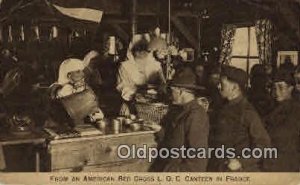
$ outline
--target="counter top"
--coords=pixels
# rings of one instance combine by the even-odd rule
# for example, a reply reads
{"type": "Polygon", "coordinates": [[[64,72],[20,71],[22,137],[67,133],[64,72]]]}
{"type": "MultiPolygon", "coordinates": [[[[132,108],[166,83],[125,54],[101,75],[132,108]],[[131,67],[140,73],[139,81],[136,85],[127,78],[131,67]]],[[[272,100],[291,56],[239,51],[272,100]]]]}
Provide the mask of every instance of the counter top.
{"type": "Polygon", "coordinates": [[[99,139],[116,138],[130,136],[136,136],[138,135],[153,134],[157,132],[150,129],[145,129],[137,131],[133,131],[129,129],[127,129],[122,132],[118,133],[114,133],[110,130],[106,131],[101,135],[84,136],[78,137],[59,139],[52,139],[48,134],[41,130],[28,133],[12,134],[14,133],[4,132],[0,132],[0,145],[11,145],[26,144],[30,143],[39,144],[48,143],[52,144],[63,143],[67,143],[81,140],[87,140],[85,141],[99,139]]]}
{"type": "Polygon", "coordinates": [[[51,144],[66,143],[71,142],[75,142],[80,140],[81,141],[85,140],[86,141],[99,139],[116,138],[130,136],[135,136],[148,134],[152,134],[156,133],[156,131],[148,130],[143,130],[145,131],[128,132],[118,133],[116,134],[112,133],[100,135],[90,136],[78,137],[62,139],[55,140],[51,140],[50,142],[51,144]]]}
{"type": "Polygon", "coordinates": [[[1,132],[0,135],[0,144],[3,145],[11,145],[26,144],[30,143],[39,144],[43,144],[46,140],[46,134],[45,134],[41,132],[36,132],[20,134],[5,133],[1,132]]]}

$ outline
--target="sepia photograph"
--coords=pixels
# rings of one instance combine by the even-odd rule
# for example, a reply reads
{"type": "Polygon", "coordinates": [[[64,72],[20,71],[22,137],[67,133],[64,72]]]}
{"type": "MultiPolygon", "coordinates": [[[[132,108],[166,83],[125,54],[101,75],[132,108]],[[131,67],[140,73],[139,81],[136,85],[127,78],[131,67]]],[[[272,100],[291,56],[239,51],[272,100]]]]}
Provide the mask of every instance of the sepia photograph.
{"type": "Polygon", "coordinates": [[[22,184],[26,185],[45,184],[154,184],[257,184],[300,185],[300,65],[299,61],[300,39],[300,0],[0,0],[0,184],[22,184]]]}

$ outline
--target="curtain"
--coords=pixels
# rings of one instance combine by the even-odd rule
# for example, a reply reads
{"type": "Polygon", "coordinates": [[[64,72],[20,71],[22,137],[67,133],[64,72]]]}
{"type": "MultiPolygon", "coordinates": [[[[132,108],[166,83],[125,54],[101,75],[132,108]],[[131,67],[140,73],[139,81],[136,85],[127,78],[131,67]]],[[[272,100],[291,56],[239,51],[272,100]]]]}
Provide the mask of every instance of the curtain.
{"type": "Polygon", "coordinates": [[[221,49],[219,62],[223,64],[227,64],[228,65],[230,63],[232,51],[233,41],[234,43],[234,37],[236,29],[236,26],[234,25],[226,25],[225,27],[224,25],[221,33],[222,35],[221,42],[221,49]]]}
{"type": "Polygon", "coordinates": [[[261,64],[271,64],[272,60],[272,55],[273,39],[273,33],[274,27],[271,21],[267,19],[262,19],[264,20],[257,20],[255,24],[256,33],[258,48],[259,55],[259,59],[261,64]]]}

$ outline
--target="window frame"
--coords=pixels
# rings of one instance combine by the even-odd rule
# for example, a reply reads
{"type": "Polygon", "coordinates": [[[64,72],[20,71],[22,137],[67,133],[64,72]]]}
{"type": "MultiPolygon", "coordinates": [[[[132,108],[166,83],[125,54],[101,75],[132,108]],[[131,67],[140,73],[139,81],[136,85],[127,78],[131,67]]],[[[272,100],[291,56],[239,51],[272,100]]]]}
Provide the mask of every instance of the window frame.
{"type": "Polygon", "coordinates": [[[231,59],[246,59],[246,71],[249,76],[250,72],[250,60],[253,59],[258,59],[259,61],[259,55],[257,56],[252,56],[250,55],[251,45],[251,28],[256,26],[254,25],[256,24],[250,23],[242,23],[238,24],[232,24],[237,27],[236,28],[236,29],[243,28],[247,28],[248,32],[248,36],[247,49],[247,55],[243,56],[245,55],[233,55],[232,54],[231,59]]]}

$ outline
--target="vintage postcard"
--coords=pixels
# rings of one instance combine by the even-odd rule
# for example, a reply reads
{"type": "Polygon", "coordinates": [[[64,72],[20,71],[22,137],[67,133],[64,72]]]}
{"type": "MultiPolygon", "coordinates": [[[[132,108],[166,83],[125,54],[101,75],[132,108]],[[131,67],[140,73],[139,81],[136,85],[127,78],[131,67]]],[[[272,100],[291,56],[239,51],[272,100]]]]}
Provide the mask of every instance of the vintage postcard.
{"type": "Polygon", "coordinates": [[[0,184],[15,185],[140,184],[155,185],[187,184],[225,185],[230,184],[261,185],[300,185],[300,66],[299,62],[300,40],[300,0],[294,0],[127,0],[0,0],[0,184]]]}

